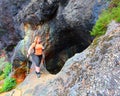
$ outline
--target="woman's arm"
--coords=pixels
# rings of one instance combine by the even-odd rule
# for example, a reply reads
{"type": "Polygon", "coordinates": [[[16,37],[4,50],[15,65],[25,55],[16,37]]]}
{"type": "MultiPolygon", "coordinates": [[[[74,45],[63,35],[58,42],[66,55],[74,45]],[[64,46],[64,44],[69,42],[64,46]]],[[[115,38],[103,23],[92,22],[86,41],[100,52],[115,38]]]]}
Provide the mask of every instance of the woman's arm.
{"type": "Polygon", "coordinates": [[[34,48],[34,44],[32,44],[29,48],[28,50],[27,57],[29,57],[33,48],[34,48]]]}

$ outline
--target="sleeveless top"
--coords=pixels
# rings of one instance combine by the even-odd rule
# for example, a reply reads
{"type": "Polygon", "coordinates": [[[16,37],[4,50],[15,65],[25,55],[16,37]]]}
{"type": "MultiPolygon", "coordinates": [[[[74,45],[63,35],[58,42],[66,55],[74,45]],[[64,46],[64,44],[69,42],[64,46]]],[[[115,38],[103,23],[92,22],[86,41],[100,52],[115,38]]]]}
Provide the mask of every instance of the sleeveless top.
{"type": "Polygon", "coordinates": [[[35,55],[42,55],[43,51],[44,48],[42,44],[38,44],[32,43],[31,47],[35,50],[34,51],[35,55]]]}

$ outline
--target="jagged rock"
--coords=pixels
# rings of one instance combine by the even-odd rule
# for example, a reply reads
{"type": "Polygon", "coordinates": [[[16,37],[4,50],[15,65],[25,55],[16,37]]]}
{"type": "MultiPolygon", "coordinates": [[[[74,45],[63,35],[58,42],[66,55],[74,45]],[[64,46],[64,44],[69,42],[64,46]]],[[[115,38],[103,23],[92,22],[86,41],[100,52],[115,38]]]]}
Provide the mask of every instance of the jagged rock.
{"type": "MultiPolygon", "coordinates": [[[[120,24],[118,24],[113,21],[109,26],[107,31],[106,34],[102,36],[95,39],[92,43],[87,49],[80,53],[75,54],[75,56],[74,56],[68,60],[67,61],[61,71],[51,79],[47,79],[47,81],[43,83],[42,80],[44,80],[44,77],[41,77],[37,84],[35,81],[35,86],[32,87],[32,86],[27,89],[25,89],[26,87],[32,85],[30,84],[34,84],[33,79],[30,79],[33,74],[29,75],[21,85],[16,88],[23,91],[21,92],[22,96],[27,96],[30,94],[33,96],[88,96],[103,96],[101,95],[108,96],[119,96],[120,94],[120,87],[119,89],[120,83],[120,42],[119,44],[120,38],[120,24]],[[29,83],[26,82],[30,81],[29,82],[29,83]]],[[[47,74],[48,78],[50,75],[47,74]]],[[[15,94],[17,92],[16,90],[15,94]]]]}
{"type": "MultiPolygon", "coordinates": [[[[45,48],[46,60],[47,65],[47,69],[52,73],[57,73],[61,69],[64,64],[65,61],[61,59],[63,58],[61,56],[64,52],[64,56],[63,56],[65,59],[66,60],[70,57],[77,52],[80,52],[86,48],[90,43],[92,39],[90,35],[89,36],[89,32],[94,24],[97,17],[101,10],[105,8],[107,6],[107,2],[105,1],[97,1],[89,0],[85,2],[83,1],[85,0],[68,0],[64,1],[58,0],[34,0],[30,2],[29,3],[29,4],[20,11],[19,12],[15,17],[15,21],[19,23],[17,24],[23,26],[23,21],[25,24],[29,23],[31,27],[31,32],[29,37],[28,35],[27,33],[26,35],[26,31],[20,36],[24,37],[26,36],[30,38],[29,39],[25,41],[30,43],[34,36],[31,35],[35,34],[39,34],[42,36],[42,40],[44,44],[45,48]],[[40,30],[39,28],[37,29],[33,27],[39,26],[41,25],[42,23],[42,27],[40,30]],[[57,71],[55,70],[58,69],[57,71]]],[[[29,47],[28,43],[26,46],[29,47]]],[[[12,58],[16,59],[15,57],[12,58]]]]}
{"type": "MultiPolygon", "coordinates": [[[[91,40],[90,36],[84,34],[85,32],[89,33],[88,30],[90,30],[92,26],[95,23],[93,23],[96,19],[101,9],[105,8],[105,7],[107,3],[104,1],[100,0],[95,2],[95,1],[83,2],[85,1],[83,0],[74,0],[76,1],[68,0],[64,1],[60,0],[1,0],[0,3],[1,8],[0,9],[0,42],[1,40],[2,44],[0,44],[0,49],[4,48],[5,46],[7,51],[11,51],[15,48],[14,47],[21,38],[24,38],[24,33],[20,26],[22,22],[30,17],[31,18],[32,18],[32,15],[36,15],[34,16],[40,20],[34,22],[35,24],[35,25],[40,23],[43,22],[47,22],[50,26],[51,33],[57,33],[52,35],[57,36],[58,36],[58,33],[62,34],[64,34],[60,32],[68,33],[65,35],[72,34],[74,29],[75,32],[74,33],[78,35],[80,33],[86,37],[88,37],[88,40],[91,40]],[[84,33],[83,29],[86,28],[86,30],[84,33]],[[89,7],[88,4],[89,2],[90,2],[89,7]],[[81,33],[82,31],[83,33],[83,34],[81,33]],[[81,11],[84,10],[86,11],[81,11]],[[69,13],[69,17],[68,15],[69,13]],[[76,28],[77,26],[77,30],[76,28]]],[[[29,22],[33,21],[35,20],[31,19],[30,18],[29,22]]],[[[89,44],[87,43],[83,46],[88,46],[89,44]]],[[[80,36],[77,38],[81,38],[80,36]]],[[[57,44],[53,45],[56,46],[56,45],[57,44]]],[[[9,58],[11,55],[10,53],[10,55],[9,58]]]]}
{"type": "Polygon", "coordinates": [[[81,53],[77,54],[70,59],[65,63],[65,65],[59,74],[57,74],[57,77],[45,86],[42,88],[38,86],[36,86],[38,90],[35,90],[33,94],[35,95],[33,96],[42,96],[43,94],[49,96],[54,96],[58,95],[63,96],[71,96],[69,95],[78,96],[87,96],[85,95],[92,96],[103,96],[101,95],[110,96],[119,96],[120,94],[120,88],[119,90],[120,82],[119,84],[120,78],[120,70],[119,72],[120,66],[120,42],[119,44],[120,38],[120,26],[114,22],[112,22],[109,27],[107,32],[105,35],[98,38],[94,40],[92,44],[84,51],[81,53]],[[46,90],[46,93],[44,93],[44,90],[46,90]],[[93,43],[97,42],[96,45],[93,43]]]}
{"type": "Polygon", "coordinates": [[[14,16],[16,16],[16,15],[29,0],[0,0],[0,7],[1,5],[0,10],[0,41],[1,43],[2,41],[2,45],[0,42],[0,51],[1,50],[4,48],[6,51],[10,59],[11,57],[14,54],[10,52],[13,52],[14,47],[16,46],[21,37],[20,36],[20,30],[18,33],[18,26],[16,24],[18,23],[14,21],[14,16]]]}

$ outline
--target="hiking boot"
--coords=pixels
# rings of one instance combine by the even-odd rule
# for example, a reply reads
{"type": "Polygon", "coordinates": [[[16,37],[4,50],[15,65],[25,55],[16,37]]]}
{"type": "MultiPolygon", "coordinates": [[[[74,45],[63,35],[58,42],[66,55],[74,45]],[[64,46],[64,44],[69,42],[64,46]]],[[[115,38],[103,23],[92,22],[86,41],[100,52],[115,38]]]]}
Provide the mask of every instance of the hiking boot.
{"type": "Polygon", "coordinates": [[[37,78],[40,78],[41,75],[40,72],[36,72],[37,78]]]}

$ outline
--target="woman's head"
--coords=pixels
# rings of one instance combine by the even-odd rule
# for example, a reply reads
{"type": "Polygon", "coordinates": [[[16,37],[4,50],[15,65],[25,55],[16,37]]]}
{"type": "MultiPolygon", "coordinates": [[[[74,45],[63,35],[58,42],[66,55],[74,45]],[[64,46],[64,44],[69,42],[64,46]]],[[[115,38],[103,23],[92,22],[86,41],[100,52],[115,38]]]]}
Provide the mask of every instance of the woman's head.
{"type": "Polygon", "coordinates": [[[41,41],[41,36],[36,36],[34,40],[35,43],[40,43],[41,41]]]}

